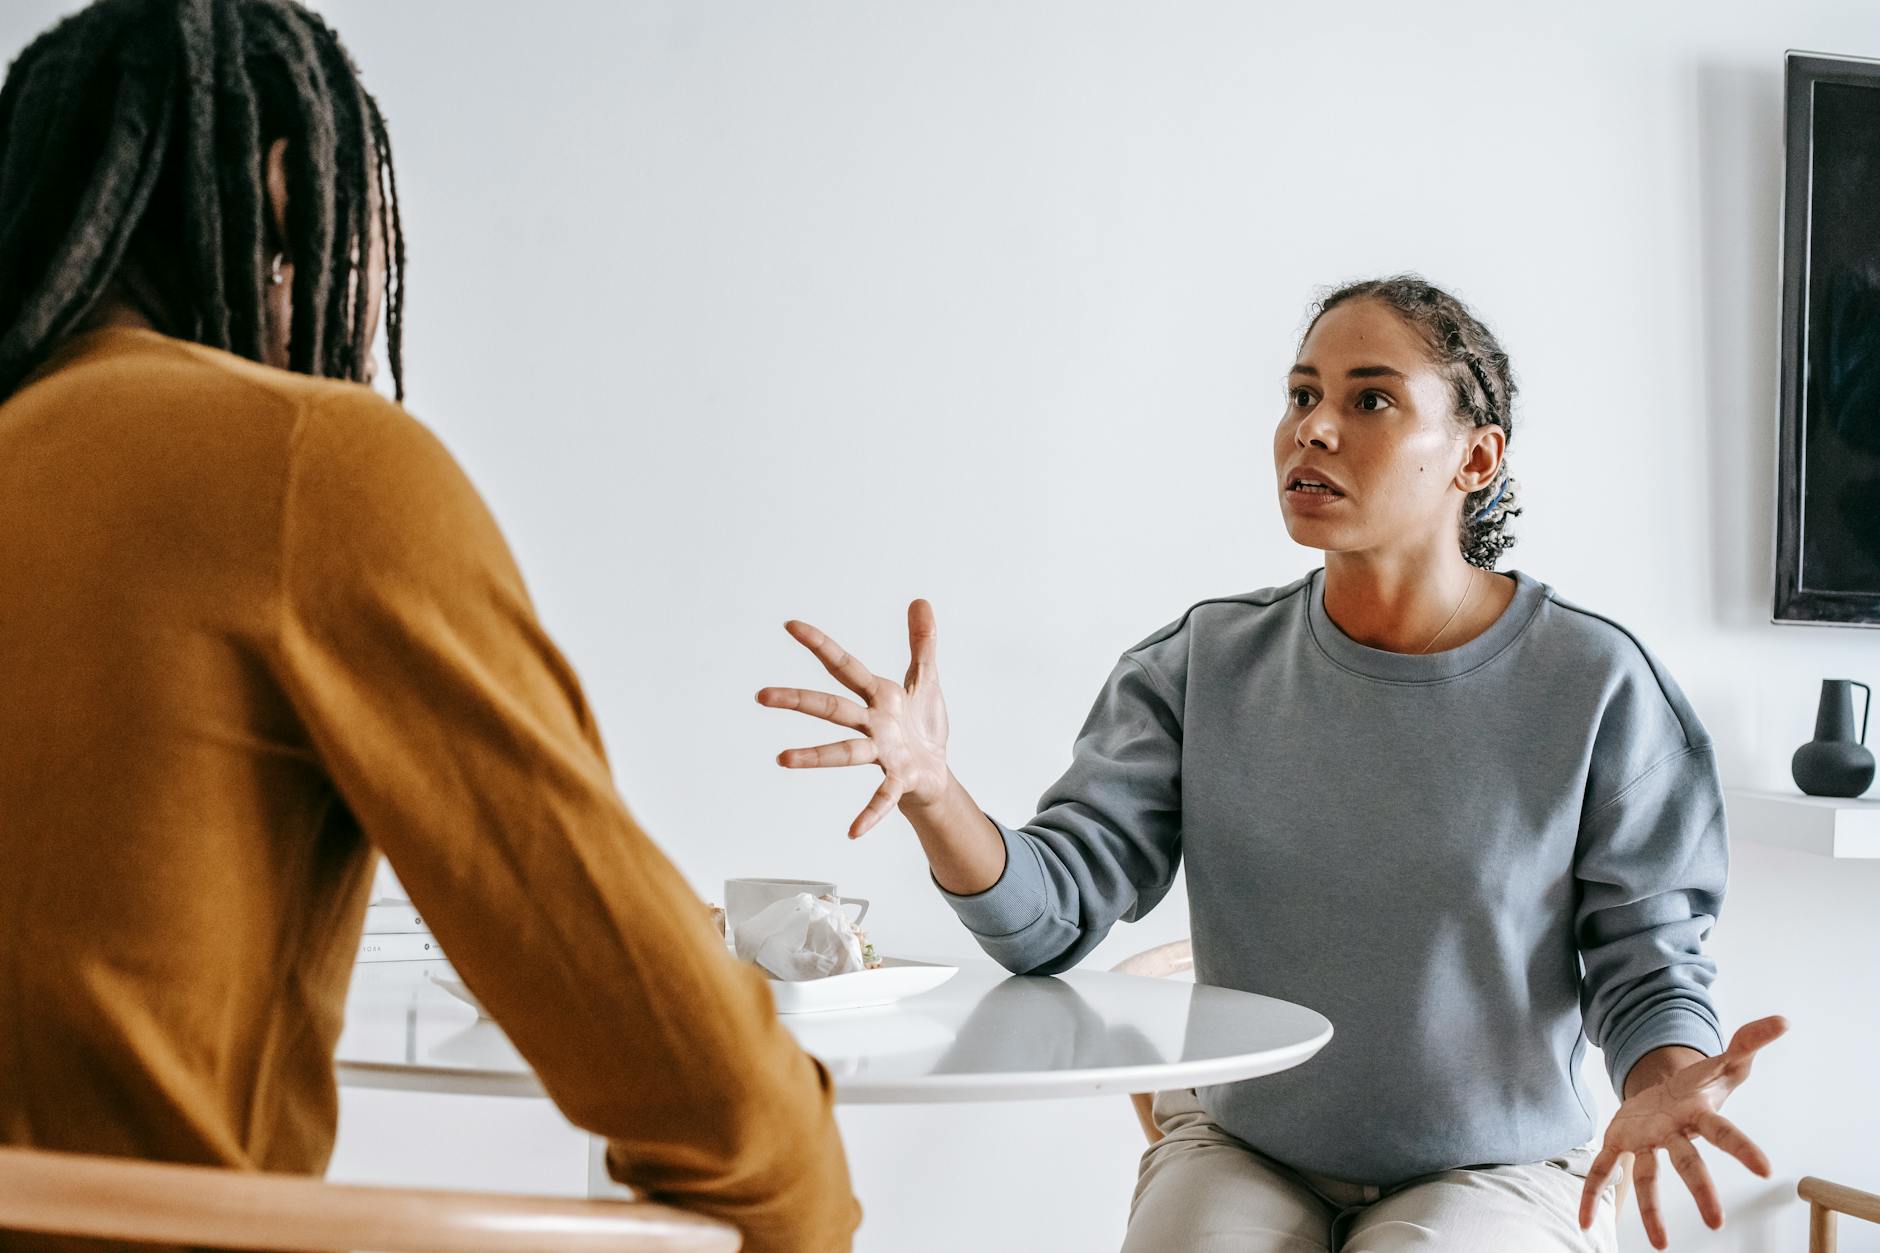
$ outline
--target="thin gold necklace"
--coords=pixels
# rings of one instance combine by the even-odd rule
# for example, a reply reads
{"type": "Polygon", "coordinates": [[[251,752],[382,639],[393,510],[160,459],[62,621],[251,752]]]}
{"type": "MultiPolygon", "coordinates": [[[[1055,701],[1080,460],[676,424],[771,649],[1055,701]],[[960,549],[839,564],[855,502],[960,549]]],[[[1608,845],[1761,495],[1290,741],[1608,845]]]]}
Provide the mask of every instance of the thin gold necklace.
{"type": "Polygon", "coordinates": [[[1449,618],[1420,652],[1427,653],[1430,649],[1455,620],[1472,591],[1479,568],[1472,566],[1469,582],[1465,587],[1464,597],[1460,600],[1449,618]]]}

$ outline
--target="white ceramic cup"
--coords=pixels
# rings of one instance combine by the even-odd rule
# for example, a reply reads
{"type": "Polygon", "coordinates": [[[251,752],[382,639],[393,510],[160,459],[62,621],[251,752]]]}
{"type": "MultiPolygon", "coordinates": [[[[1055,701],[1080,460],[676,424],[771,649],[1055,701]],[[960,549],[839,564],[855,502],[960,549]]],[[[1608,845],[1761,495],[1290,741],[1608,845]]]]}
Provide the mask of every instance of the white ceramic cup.
{"type": "Polygon", "coordinates": [[[734,938],[738,926],[775,902],[806,892],[813,897],[836,896],[843,906],[860,906],[852,921],[858,924],[867,913],[869,902],[866,898],[840,897],[833,882],[767,878],[737,878],[726,880],[724,888],[727,931],[734,938]]]}

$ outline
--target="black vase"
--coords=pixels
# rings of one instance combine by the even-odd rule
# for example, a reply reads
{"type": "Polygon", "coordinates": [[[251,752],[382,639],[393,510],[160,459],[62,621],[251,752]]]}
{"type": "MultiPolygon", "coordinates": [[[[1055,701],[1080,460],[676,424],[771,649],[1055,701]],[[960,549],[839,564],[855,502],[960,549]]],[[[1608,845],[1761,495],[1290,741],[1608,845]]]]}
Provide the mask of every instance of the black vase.
{"type": "Polygon", "coordinates": [[[1815,796],[1850,798],[1863,794],[1875,778],[1875,757],[1864,745],[1871,691],[1866,684],[1844,679],[1823,679],[1814,740],[1798,748],[1792,758],[1792,776],[1802,792],[1815,796]],[[1866,694],[1858,739],[1854,734],[1851,689],[1859,686],[1866,694]]]}

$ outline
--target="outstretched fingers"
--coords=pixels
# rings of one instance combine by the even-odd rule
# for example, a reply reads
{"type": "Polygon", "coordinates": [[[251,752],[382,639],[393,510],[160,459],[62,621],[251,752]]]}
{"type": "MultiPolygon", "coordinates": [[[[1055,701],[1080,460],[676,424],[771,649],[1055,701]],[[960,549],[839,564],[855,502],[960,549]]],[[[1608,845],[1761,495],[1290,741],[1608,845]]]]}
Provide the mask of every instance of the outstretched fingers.
{"type": "Polygon", "coordinates": [[[1705,1139],[1740,1162],[1753,1173],[1766,1178],[1771,1174],[1771,1165],[1765,1153],[1731,1121],[1719,1113],[1711,1111],[1699,1118],[1695,1129],[1705,1139]]]}
{"type": "Polygon", "coordinates": [[[1722,1205],[1710,1173],[1693,1143],[1686,1137],[1679,1135],[1670,1138],[1666,1146],[1667,1155],[1694,1198],[1699,1212],[1707,1226],[1714,1230],[1722,1227],[1724,1220],[1722,1205]]]}
{"type": "Polygon", "coordinates": [[[1745,1024],[1734,1033],[1728,1047],[1728,1052],[1748,1057],[1786,1033],[1788,1024],[1782,1015],[1771,1015],[1745,1024]]]}
{"type": "Polygon", "coordinates": [[[931,604],[924,599],[917,599],[908,606],[908,627],[910,662],[905,685],[911,689],[919,679],[937,677],[937,624],[931,604]]]}
{"type": "Polygon", "coordinates": [[[1584,1182],[1579,1212],[1579,1225],[1584,1230],[1590,1229],[1593,1224],[1599,1197],[1623,1165],[1623,1153],[1607,1145],[1601,1149],[1590,1166],[1584,1182]]]}
{"type": "Polygon", "coordinates": [[[885,779],[868,804],[851,825],[848,834],[851,839],[859,838],[870,830],[898,804],[902,794],[901,788],[891,779],[885,779]]]}
{"type": "Polygon", "coordinates": [[[872,764],[878,760],[875,743],[868,739],[856,739],[813,747],[787,750],[779,754],[778,761],[781,766],[794,769],[839,767],[872,764]]]}
{"type": "Polygon", "coordinates": [[[867,711],[863,706],[834,694],[805,689],[768,687],[758,691],[756,698],[758,703],[770,708],[791,710],[822,719],[851,730],[867,731],[867,711]]]}
{"type": "Polygon", "coordinates": [[[1638,1206],[1648,1239],[1655,1249],[1663,1250],[1668,1246],[1668,1239],[1660,1211],[1657,1187],[1658,1164],[1656,1150],[1647,1149],[1636,1152],[1634,1162],[1634,1183],[1638,1206]]]}
{"type": "Polygon", "coordinates": [[[877,682],[876,676],[856,658],[819,629],[798,620],[790,620],[785,628],[796,640],[812,652],[830,674],[850,690],[866,699],[872,696],[877,682]]]}

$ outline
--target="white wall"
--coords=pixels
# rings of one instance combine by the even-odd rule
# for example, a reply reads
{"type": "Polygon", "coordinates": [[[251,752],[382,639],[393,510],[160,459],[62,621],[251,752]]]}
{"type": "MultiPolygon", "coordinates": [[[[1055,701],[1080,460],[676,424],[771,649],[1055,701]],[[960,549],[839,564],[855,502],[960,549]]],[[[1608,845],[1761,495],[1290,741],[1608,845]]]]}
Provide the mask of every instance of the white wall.
{"type": "MultiPolygon", "coordinates": [[[[1117,652],[1206,595],[1289,581],[1317,561],[1286,539],[1274,502],[1267,440],[1308,297],[1322,283],[1417,268],[1472,300],[1511,350],[1525,396],[1512,459],[1529,507],[1511,563],[1635,628],[1671,666],[1716,738],[1731,783],[1780,785],[1826,674],[1880,682],[1880,633],[1771,626],[1781,54],[1787,47],[1880,56],[1880,9],[1831,1],[1555,5],[835,2],[466,4],[431,0],[326,0],[391,118],[411,241],[410,402],[455,448],[502,518],[547,619],[586,678],[629,801],[705,895],[729,874],[825,875],[874,900],[874,933],[889,951],[966,951],[900,820],[853,846],[840,833],[874,785],[858,774],[785,775],[769,761],[779,747],[829,738],[751,704],[759,685],[816,678],[778,624],[808,616],[886,672],[904,664],[901,607],[916,593],[937,603],[959,774],[991,810],[1019,819],[1065,762],[1071,736],[1117,652]]],[[[1806,1172],[1880,1189],[1878,864],[1836,863],[1739,844],[1729,906],[1714,938],[1727,1023],[1781,1010],[1795,1023],[1729,1110],[1777,1162],[1767,1184],[1715,1159],[1731,1222],[1713,1238],[1672,1194],[1674,1248],[1797,1248],[1806,1222],[1792,1186],[1806,1172]]],[[[1138,1146],[1120,1101],[844,1113],[873,1250],[1104,1248],[1119,1238],[1138,1146]]],[[[557,1153],[579,1172],[578,1142],[516,1111],[395,1110],[361,1097],[347,1102],[337,1173],[370,1174],[395,1155],[434,1178],[534,1185],[557,1153]]],[[[1179,891],[1149,919],[1112,936],[1098,962],[1186,932],[1179,891]]],[[[0,43],[15,48],[66,2],[12,0],[0,14],[0,43]]],[[[1848,1229],[1843,1248],[1880,1250],[1880,1233],[1848,1229]]]]}

